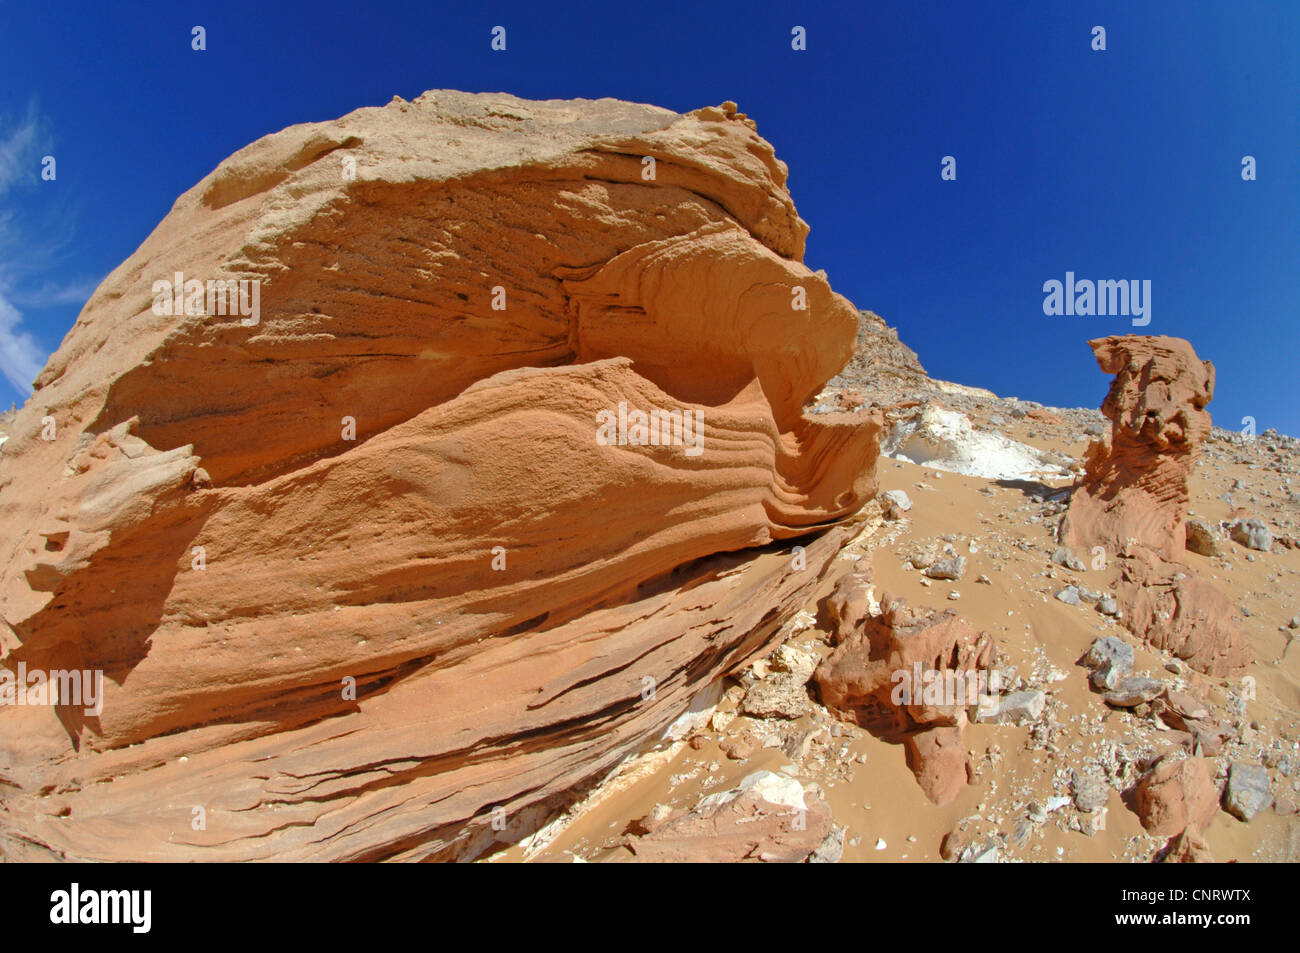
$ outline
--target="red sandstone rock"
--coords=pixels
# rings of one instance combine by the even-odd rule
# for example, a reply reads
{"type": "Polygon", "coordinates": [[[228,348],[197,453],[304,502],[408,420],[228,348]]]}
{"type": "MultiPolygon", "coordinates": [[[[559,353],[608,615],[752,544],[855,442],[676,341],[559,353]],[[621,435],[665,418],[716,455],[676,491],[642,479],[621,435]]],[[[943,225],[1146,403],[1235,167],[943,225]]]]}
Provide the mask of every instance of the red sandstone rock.
{"type": "Polygon", "coordinates": [[[1199,445],[1210,431],[1210,414],[1204,409],[1214,395],[1214,366],[1198,358],[1189,343],[1178,338],[1126,335],[1090,341],[1101,369],[1116,376],[1100,410],[1113,422],[1110,437],[1091,443],[1085,458],[1085,469],[1060,528],[1060,542],[1074,550],[1089,550],[1098,546],[1121,561],[1121,580],[1116,592],[1123,622],[1131,631],[1210,675],[1222,675],[1245,666],[1250,658],[1247,637],[1230,602],[1210,585],[1196,579],[1182,559],[1187,543],[1186,519],[1189,481],[1199,445]]]}
{"type": "Polygon", "coordinates": [[[527,832],[680,714],[700,687],[757,653],[821,579],[845,531],[833,528],[874,497],[877,414],[803,416],[802,407],[852,355],[857,311],[801,262],[805,235],[771,146],[731,106],[686,114],[616,101],[527,102],[503,94],[432,93],[269,135],[234,155],[178,200],[151,236],[98,289],[41,375],[1,454],[0,665],[104,670],[104,709],[0,709],[0,847],[18,859],[293,860],[465,857],[527,832]],[[236,315],[155,313],[154,281],[185,278],[260,280],[258,322],[236,315]],[[697,411],[704,422],[701,454],[676,444],[598,442],[598,417],[623,405],[634,411],[697,411]],[[752,548],[801,537],[808,569],[792,573],[788,555],[752,548]],[[68,810],[54,813],[41,794],[54,788],[68,810]],[[54,440],[41,438],[46,415],[57,421],[54,440]]]}
{"type": "Polygon", "coordinates": [[[1219,809],[1219,793],[1212,780],[1207,762],[1198,757],[1178,758],[1167,756],[1155,764],[1138,784],[1135,796],[1137,811],[1146,830],[1156,836],[1173,836],[1187,831],[1202,832],[1219,809]]]}
{"type": "Polygon", "coordinates": [[[1132,539],[1170,560],[1184,550],[1185,534],[1182,529],[1188,498],[1187,484],[1200,442],[1209,434],[1211,423],[1206,407],[1214,393],[1214,365],[1199,359],[1187,341],[1171,337],[1127,335],[1097,339],[1090,343],[1102,371],[1116,376],[1100,410],[1113,422],[1110,436],[1091,443],[1085,461],[1085,473],[1074,494],[1061,533],[1061,542],[1070,548],[1086,550],[1099,544],[1113,554],[1126,541],[1132,539]]]}
{"type": "Polygon", "coordinates": [[[1184,660],[1200,671],[1217,677],[1240,669],[1250,662],[1249,645],[1236,608],[1217,588],[1199,578],[1185,565],[1165,561],[1143,546],[1130,546],[1121,551],[1121,576],[1116,588],[1116,598],[1124,610],[1124,623],[1134,632],[1143,636],[1152,646],[1184,660]]]}
{"type": "Polygon", "coordinates": [[[964,743],[962,726],[956,725],[922,729],[905,737],[907,762],[923,792],[930,801],[938,805],[948,804],[955,800],[967,783],[969,775],[969,761],[964,743]]]}
{"type": "Polygon", "coordinates": [[[981,688],[978,679],[995,663],[996,649],[987,634],[978,632],[953,611],[912,610],[901,601],[883,595],[881,615],[866,618],[819,667],[814,675],[823,703],[852,717],[862,727],[907,745],[908,762],[927,797],[939,804],[949,803],[967,782],[967,757],[961,742],[967,707],[978,702],[981,688]],[[937,689],[932,695],[924,686],[937,689]]]}
{"type": "Polygon", "coordinates": [[[1203,838],[1196,832],[1186,829],[1171,839],[1162,862],[1167,863],[1215,863],[1214,858],[1203,838]]]}

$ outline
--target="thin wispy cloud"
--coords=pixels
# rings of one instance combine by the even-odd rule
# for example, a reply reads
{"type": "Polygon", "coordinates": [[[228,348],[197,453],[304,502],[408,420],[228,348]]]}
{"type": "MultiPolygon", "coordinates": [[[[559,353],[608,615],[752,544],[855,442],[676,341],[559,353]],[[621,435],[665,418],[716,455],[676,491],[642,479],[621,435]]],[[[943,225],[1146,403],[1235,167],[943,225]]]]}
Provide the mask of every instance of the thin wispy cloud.
{"type": "Polygon", "coordinates": [[[26,117],[10,129],[0,128],[0,196],[4,195],[15,185],[27,178],[34,182],[38,172],[41,146],[45,136],[42,119],[33,100],[28,106],[26,117]]]}
{"type": "Polygon", "coordinates": [[[32,383],[46,361],[45,353],[32,336],[21,329],[21,313],[9,303],[0,291],[0,372],[18,390],[25,395],[33,392],[32,383]]]}
{"type": "MultiPolygon", "coordinates": [[[[44,302],[59,303],[60,297],[71,302],[82,289],[84,282],[57,288],[46,287],[45,295],[16,293],[11,287],[14,277],[32,266],[25,258],[31,247],[15,226],[12,213],[0,214],[0,367],[0,374],[23,395],[32,393],[32,382],[45,363],[46,352],[32,335],[22,327],[23,316],[20,307],[44,302]]],[[[50,144],[45,125],[33,99],[29,104],[24,118],[11,125],[0,116],[0,199],[24,184],[37,184],[42,150],[50,144]]]]}
{"type": "Polygon", "coordinates": [[[21,308],[40,307],[59,305],[75,305],[79,307],[86,303],[100,283],[101,279],[83,278],[64,284],[46,282],[41,287],[29,291],[15,292],[9,296],[11,303],[21,308]]]}

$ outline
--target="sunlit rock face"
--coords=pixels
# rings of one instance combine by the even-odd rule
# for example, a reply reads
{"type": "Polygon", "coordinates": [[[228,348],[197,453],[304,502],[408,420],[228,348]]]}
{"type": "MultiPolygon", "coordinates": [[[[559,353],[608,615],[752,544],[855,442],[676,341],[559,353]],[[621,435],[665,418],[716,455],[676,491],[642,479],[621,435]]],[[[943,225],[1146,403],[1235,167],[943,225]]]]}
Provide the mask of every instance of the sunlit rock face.
{"type": "Polygon", "coordinates": [[[1090,343],[1102,371],[1116,376],[1100,410],[1113,422],[1110,435],[1089,445],[1083,474],[1061,526],[1061,542],[1079,550],[1098,548],[1120,561],[1120,580],[1116,590],[1123,621],[1135,634],[1208,674],[1221,675],[1243,668],[1250,660],[1249,643],[1232,602],[1210,584],[1196,578],[1182,560],[1185,549],[1188,484],[1201,442],[1210,434],[1211,419],[1206,407],[1214,396],[1214,364],[1199,359],[1189,342],[1173,337],[1125,335],[1096,339],[1090,343]]]}
{"type": "Polygon", "coordinates": [[[803,416],[803,406],[852,355],[858,312],[801,262],[806,231],[786,188],[786,168],[733,103],[684,115],[615,100],[527,102],[508,96],[435,92],[272,134],[236,153],[178,200],[152,235],[102,283],[41,375],[0,454],[0,664],[7,670],[104,672],[99,699],[0,707],[0,848],[14,858],[280,860],[468,857],[526,833],[681,714],[701,687],[754,656],[825,574],[848,520],[873,494],[880,419],[873,414],[803,416]]]}

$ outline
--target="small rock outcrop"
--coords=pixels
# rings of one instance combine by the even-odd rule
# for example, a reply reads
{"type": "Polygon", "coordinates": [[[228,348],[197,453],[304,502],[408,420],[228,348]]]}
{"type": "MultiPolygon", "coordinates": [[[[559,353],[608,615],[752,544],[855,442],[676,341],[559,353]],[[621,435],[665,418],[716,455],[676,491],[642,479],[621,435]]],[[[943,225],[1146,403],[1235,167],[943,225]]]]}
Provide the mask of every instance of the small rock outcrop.
{"type": "Polygon", "coordinates": [[[1138,784],[1135,794],[1137,811],[1145,828],[1151,835],[1174,837],[1187,831],[1199,836],[1219,809],[1219,793],[1212,780],[1209,765],[1203,758],[1166,755],[1151,768],[1138,784]]]}
{"type": "Polygon", "coordinates": [[[926,796],[937,804],[950,803],[968,781],[967,756],[962,740],[968,709],[977,706],[988,689],[988,674],[996,659],[996,648],[988,635],[974,630],[958,613],[909,608],[903,601],[884,595],[877,615],[868,615],[850,634],[840,633],[837,649],[819,666],[814,676],[823,703],[875,734],[905,744],[908,763],[926,796]]]}

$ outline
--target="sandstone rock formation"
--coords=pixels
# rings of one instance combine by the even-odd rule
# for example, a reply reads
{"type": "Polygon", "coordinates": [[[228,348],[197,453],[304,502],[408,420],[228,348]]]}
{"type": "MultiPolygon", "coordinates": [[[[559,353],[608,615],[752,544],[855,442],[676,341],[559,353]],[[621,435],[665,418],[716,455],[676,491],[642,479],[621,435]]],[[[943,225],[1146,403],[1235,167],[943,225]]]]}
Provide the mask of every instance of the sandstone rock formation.
{"type": "Polygon", "coordinates": [[[803,406],[851,356],[857,311],[801,262],[807,230],[786,190],[786,168],[733,103],[688,114],[609,100],[528,102],[504,95],[437,92],[270,135],[237,152],[182,197],[143,245],[102,283],[40,376],[0,455],[0,665],[105,672],[101,712],[70,706],[0,708],[0,851],[22,858],[191,860],[465,858],[524,833],[679,715],[702,686],[752,657],[823,576],[845,531],[835,528],[873,497],[879,419],[871,414],[803,416],[803,406]],[[201,283],[245,282],[237,313],[201,283]],[[798,539],[807,548],[799,571],[777,544],[798,539]]]}
{"type": "Polygon", "coordinates": [[[1210,415],[1205,409],[1214,395],[1214,366],[1198,358],[1189,343],[1179,338],[1128,335],[1092,340],[1090,344],[1102,371],[1116,376],[1100,409],[1113,422],[1110,437],[1092,442],[1085,457],[1085,475],[1074,495],[1062,531],[1062,543],[1075,549],[1099,545],[1117,548],[1130,539],[1171,560],[1184,549],[1185,533],[1182,528],[1188,500],[1188,482],[1198,447],[1210,431],[1210,415]]]}
{"type": "Polygon", "coordinates": [[[1119,559],[1121,575],[1116,594],[1124,623],[1136,634],[1208,674],[1221,675],[1243,667],[1249,660],[1249,646],[1231,603],[1211,585],[1196,579],[1182,560],[1187,544],[1188,482],[1200,443],[1210,432],[1210,416],[1206,409],[1214,390],[1214,365],[1198,358],[1189,343],[1177,338],[1125,335],[1090,341],[1102,371],[1116,375],[1101,410],[1112,422],[1111,434],[1089,445],[1084,469],[1060,528],[1060,541],[1071,549],[1086,551],[1098,546],[1119,559]]]}
{"type": "Polygon", "coordinates": [[[882,595],[878,614],[862,617],[859,611],[845,611],[843,605],[862,604],[862,598],[844,598],[861,590],[850,575],[840,585],[836,618],[858,624],[850,632],[839,632],[837,649],[819,666],[814,676],[823,702],[879,736],[905,744],[908,763],[926,796],[939,805],[951,802],[967,782],[967,755],[961,739],[968,708],[976,705],[989,686],[981,681],[995,662],[996,648],[987,634],[978,632],[953,611],[937,612],[910,608],[901,600],[882,595]]]}

